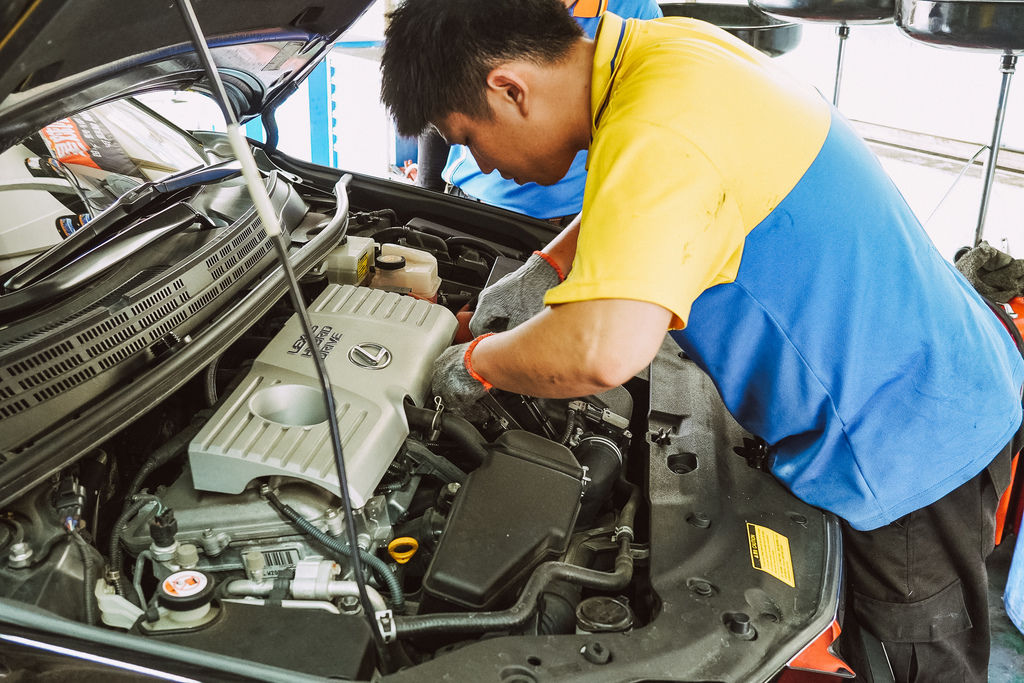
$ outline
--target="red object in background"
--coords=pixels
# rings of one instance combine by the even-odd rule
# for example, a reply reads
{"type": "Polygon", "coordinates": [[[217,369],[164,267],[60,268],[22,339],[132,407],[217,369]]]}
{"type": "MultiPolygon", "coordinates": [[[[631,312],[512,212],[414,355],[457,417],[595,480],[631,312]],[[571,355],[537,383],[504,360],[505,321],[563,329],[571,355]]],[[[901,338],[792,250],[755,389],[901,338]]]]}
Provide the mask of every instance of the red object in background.
{"type": "Polygon", "coordinates": [[[1013,312],[1010,314],[1019,332],[1024,336],[1024,297],[1016,297],[1010,300],[1009,305],[1013,312]]]}
{"type": "Polygon", "coordinates": [[[414,182],[416,181],[418,173],[418,164],[411,160],[406,160],[403,166],[400,167],[404,177],[414,182]]]}
{"type": "Polygon", "coordinates": [[[786,669],[775,679],[773,683],[840,683],[845,679],[832,675],[808,672],[800,670],[786,669]]]}
{"type": "Polygon", "coordinates": [[[842,631],[838,622],[834,620],[831,625],[787,664],[787,669],[776,679],[776,683],[839,683],[840,680],[853,678],[855,674],[846,663],[832,652],[832,647],[842,631]]]}
{"type": "MultiPolygon", "coordinates": [[[[1014,483],[1018,469],[1019,453],[1013,457],[1011,468],[1011,478],[1009,486],[1002,494],[999,501],[996,514],[995,541],[997,546],[1002,542],[1006,526],[1012,527],[1014,531],[1019,533],[1022,512],[1024,512],[1024,505],[1017,504],[1013,507],[1016,511],[1013,520],[1007,520],[1011,505],[1011,499],[1014,495],[1014,483]]],[[[1021,493],[1017,493],[1016,497],[1020,497],[1021,493]]]]}
{"type": "Polygon", "coordinates": [[[60,120],[43,128],[40,133],[53,156],[64,164],[85,166],[118,173],[138,178],[146,178],[136,163],[123,148],[101,114],[97,112],[82,112],[71,117],[60,120]]]}
{"type": "MultiPolygon", "coordinates": [[[[995,537],[997,546],[1008,532],[1014,532],[1019,534],[1024,510],[1024,486],[1017,480],[1021,478],[1021,471],[1018,454],[1014,458],[1011,468],[1011,482],[1007,489],[1001,496],[996,515],[996,532],[995,537]],[[1008,515],[1013,517],[1007,520],[1008,515]]],[[[1019,333],[1024,337],[1024,297],[1014,297],[1004,308],[1009,308],[1008,313],[1019,333]]]]}
{"type": "Polygon", "coordinates": [[[66,164],[76,164],[99,169],[100,167],[92,158],[90,145],[85,139],[76,123],[70,118],[65,118],[43,128],[40,133],[57,159],[66,164]]]}

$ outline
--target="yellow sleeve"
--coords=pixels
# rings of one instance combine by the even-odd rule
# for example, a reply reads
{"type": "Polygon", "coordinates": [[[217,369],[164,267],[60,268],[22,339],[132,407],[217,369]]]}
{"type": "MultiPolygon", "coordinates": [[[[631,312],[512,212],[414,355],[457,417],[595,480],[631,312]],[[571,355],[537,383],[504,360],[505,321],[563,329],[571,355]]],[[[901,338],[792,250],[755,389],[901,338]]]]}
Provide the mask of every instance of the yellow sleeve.
{"type": "Polygon", "coordinates": [[[736,279],[746,230],[733,192],[711,160],[695,145],[679,133],[652,121],[604,121],[591,149],[582,220],[575,259],[566,281],[547,292],[546,305],[597,299],[631,299],[657,304],[673,312],[671,330],[685,327],[692,303],[707,288],[736,279]]]}

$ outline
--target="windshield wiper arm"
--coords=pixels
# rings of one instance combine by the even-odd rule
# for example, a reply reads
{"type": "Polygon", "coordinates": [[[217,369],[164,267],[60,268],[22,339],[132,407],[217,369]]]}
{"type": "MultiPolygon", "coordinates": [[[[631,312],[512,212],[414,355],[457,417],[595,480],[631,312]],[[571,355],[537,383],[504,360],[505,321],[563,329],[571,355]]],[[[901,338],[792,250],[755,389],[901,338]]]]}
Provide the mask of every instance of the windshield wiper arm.
{"type": "Polygon", "coordinates": [[[125,220],[137,216],[154,201],[169,194],[189,187],[221,181],[240,173],[240,165],[235,159],[210,166],[199,167],[165,178],[158,182],[147,182],[127,192],[100,214],[73,233],[70,237],[55,245],[22,268],[3,284],[3,291],[8,293],[20,290],[40,280],[58,269],[76,255],[86,251],[113,230],[123,225],[125,220]]]}
{"type": "Polygon", "coordinates": [[[41,305],[80,287],[121,263],[133,254],[172,234],[196,224],[210,225],[208,220],[187,203],[178,202],[153,215],[140,221],[47,276],[44,280],[15,292],[0,297],[0,314],[8,314],[30,307],[41,305]]]}
{"type": "Polygon", "coordinates": [[[168,193],[196,185],[221,181],[241,174],[241,164],[236,160],[231,160],[210,166],[206,166],[170,176],[152,184],[155,190],[162,193],[168,193]]]}

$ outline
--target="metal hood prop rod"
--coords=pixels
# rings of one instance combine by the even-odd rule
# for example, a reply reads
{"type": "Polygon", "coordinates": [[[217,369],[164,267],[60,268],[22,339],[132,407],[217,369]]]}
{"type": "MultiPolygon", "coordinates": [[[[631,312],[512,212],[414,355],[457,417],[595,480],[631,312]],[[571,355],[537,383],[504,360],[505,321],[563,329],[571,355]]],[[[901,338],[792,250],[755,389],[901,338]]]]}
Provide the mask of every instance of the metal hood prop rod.
{"type": "Polygon", "coordinates": [[[834,93],[832,102],[835,107],[838,108],[844,60],[844,50],[846,41],[850,34],[850,27],[844,23],[836,27],[836,32],[839,41],[838,46],[837,62],[834,86],[834,93]]]}
{"type": "MultiPolygon", "coordinates": [[[[227,124],[227,138],[242,168],[242,174],[254,205],[266,232],[273,239],[278,258],[285,273],[292,302],[300,321],[303,332],[311,343],[315,338],[299,286],[287,254],[288,246],[262,178],[250,148],[241,132],[237,118],[231,106],[218,71],[190,0],[176,0],[194,46],[213,89],[213,93],[227,124]]],[[[330,382],[324,362],[320,354],[314,352],[311,356],[315,363],[325,405],[345,515],[346,534],[350,548],[359,548],[345,467],[335,405],[330,382]]],[[[382,665],[386,666],[386,655],[383,638],[377,624],[377,615],[366,588],[365,575],[359,555],[356,551],[349,557],[363,610],[369,622],[382,665]]]]}
{"type": "Polygon", "coordinates": [[[1011,54],[1002,55],[1000,69],[1003,74],[989,154],[985,170],[978,221],[975,233],[974,246],[978,246],[982,240],[985,221],[999,153],[1010,84],[1017,61],[1017,55],[1011,54]]]}

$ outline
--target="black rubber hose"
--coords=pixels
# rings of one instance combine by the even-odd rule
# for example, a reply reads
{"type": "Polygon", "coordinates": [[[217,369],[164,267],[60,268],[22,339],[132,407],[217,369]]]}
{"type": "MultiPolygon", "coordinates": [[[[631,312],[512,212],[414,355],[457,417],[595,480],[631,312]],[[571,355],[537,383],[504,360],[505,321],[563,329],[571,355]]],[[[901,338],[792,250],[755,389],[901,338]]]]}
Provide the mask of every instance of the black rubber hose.
{"type": "Polygon", "coordinates": [[[537,630],[539,635],[569,634],[574,632],[576,624],[576,609],[581,599],[581,590],[579,586],[563,581],[555,581],[548,585],[540,597],[537,630]]]}
{"type": "Polygon", "coordinates": [[[567,447],[576,426],[576,411],[571,407],[567,408],[565,426],[559,443],[567,447]]]}
{"type": "MultiPolygon", "coordinates": [[[[282,503],[276,495],[269,489],[262,492],[272,507],[310,537],[330,550],[350,558],[352,554],[351,547],[319,529],[287,504],[282,503]]],[[[360,548],[358,548],[359,558],[372,569],[380,581],[385,584],[391,597],[392,609],[394,613],[403,613],[405,606],[404,594],[398,579],[385,563],[374,555],[360,548]]]]}
{"type": "Polygon", "coordinates": [[[276,103],[272,107],[264,111],[261,117],[261,122],[265,131],[266,139],[265,145],[271,149],[276,149],[279,142],[279,127],[276,118],[276,103]]]}
{"type": "Polygon", "coordinates": [[[453,236],[445,238],[445,242],[449,248],[456,246],[463,246],[484,251],[495,258],[503,256],[502,252],[493,246],[478,238],[467,236],[453,236]]]}
{"type": "Polygon", "coordinates": [[[459,613],[398,617],[394,620],[398,637],[406,637],[430,634],[466,634],[497,630],[506,630],[522,627],[533,617],[538,607],[538,599],[543,591],[552,581],[563,580],[601,591],[618,591],[625,587],[632,578],[633,565],[629,538],[623,538],[615,563],[615,571],[609,573],[584,568],[559,562],[548,562],[539,566],[531,576],[518,601],[511,607],[503,611],[459,613]]]}
{"type": "Polygon", "coordinates": [[[623,478],[620,478],[617,483],[618,487],[629,491],[629,495],[627,500],[620,511],[618,518],[618,529],[628,530],[630,537],[634,536],[634,526],[636,513],[639,505],[640,497],[640,487],[623,478]]]}
{"type": "MultiPolygon", "coordinates": [[[[390,243],[399,243],[404,239],[408,246],[435,253],[448,251],[445,239],[426,231],[412,228],[403,225],[384,228],[372,234],[371,239],[381,244],[390,243]]],[[[384,212],[373,212],[379,214],[384,212]]]]}
{"type": "MultiPolygon", "coordinates": [[[[442,412],[437,425],[438,429],[458,444],[464,452],[472,456],[475,466],[483,463],[488,451],[489,444],[477,429],[466,419],[458,416],[442,412]]],[[[409,425],[421,431],[428,432],[432,430],[437,413],[433,410],[417,407],[411,404],[406,404],[405,410],[409,425]]]]}
{"type": "Polygon", "coordinates": [[[111,532],[110,543],[110,570],[112,574],[112,579],[117,595],[121,596],[125,595],[121,574],[123,567],[123,556],[120,546],[121,535],[126,528],[129,521],[146,505],[152,502],[160,502],[156,496],[147,494],[138,495],[125,509],[115,523],[111,532]]]}
{"type": "Polygon", "coordinates": [[[127,499],[131,499],[141,488],[146,478],[155,470],[183,452],[205,424],[210,415],[210,411],[201,411],[193,417],[191,423],[151,453],[136,474],[128,488],[127,499]]]}
{"type": "MultiPolygon", "coordinates": [[[[390,221],[393,225],[398,223],[398,214],[392,209],[381,209],[359,214],[359,215],[368,217],[373,220],[386,219],[390,221]]],[[[406,228],[407,232],[410,229],[406,228]]]]}
{"type": "Polygon", "coordinates": [[[400,239],[409,237],[410,229],[405,226],[395,226],[382,229],[374,233],[370,236],[374,241],[379,243],[392,242],[396,242],[400,239]]]}
{"type": "Polygon", "coordinates": [[[97,608],[95,602],[96,569],[91,554],[91,548],[81,536],[78,531],[72,531],[71,536],[80,552],[83,569],[84,599],[84,614],[85,622],[89,625],[95,625],[97,621],[97,608]]]}
{"type": "Polygon", "coordinates": [[[582,565],[588,563],[594,552],[592,545],[596,539],[607,538],[614,535],[616,524],[609,526],[597,527],[573,535],[570,547],[563,557],[563,561],[571,564],[582,565]]]}
{"type": "Polygon", "coordinates": [[[579,464],[587,468],[590,481],[584,491],[580,509],[577,519],[577,529],[590,527],[601,507],[608,498],[619,476],[623,463],[623,457],[619,448],[614,442],[604,436],[589,436],[582,439],[573,451],[579,464]]]}
{"type": "Polygon", "coordinates": [[[433,127],[428,127],[427,131],[420,135],[417,142],[417,170],[416,185],[428,189],[439,192],[443,192],[447,184],[440,174],[446,164],[450,147],[441,135],[433,127]]]}
{"type": "Polygon", "coordinates": [[[619,591],[628,585],[633,576],[633,562],[630,549],[633,522],[639,499],[639,488],[627,483],[631,488],[630,497],[620,513],[619,522],[620,545],[613,572],[602,572],[560,562],[547,562],[539,566],[531,576],[517,602],[511,607],[502,611],[440,614],[396,617],[395,622],[397,637],[407,637],[431,634],[465,634],[499,630],[516,629],[526,624],[537,611],[539,598],[544,590],[551,582],[563,580],[585,587],[607,592],[619,591]]]}

